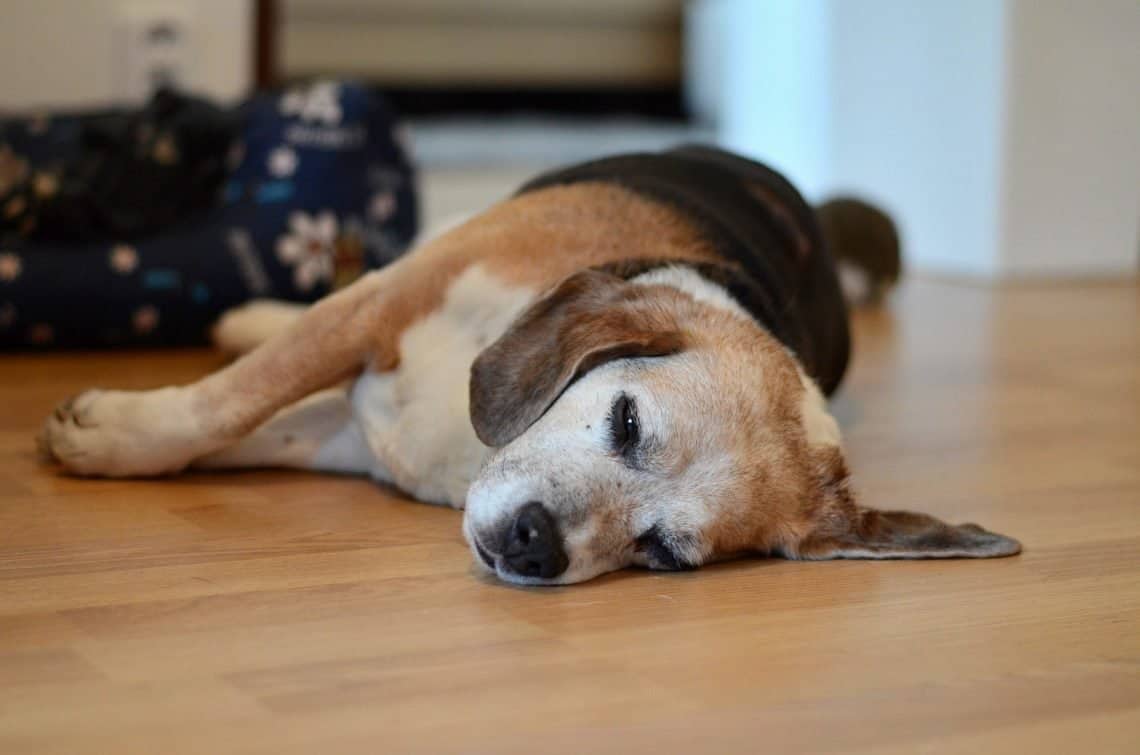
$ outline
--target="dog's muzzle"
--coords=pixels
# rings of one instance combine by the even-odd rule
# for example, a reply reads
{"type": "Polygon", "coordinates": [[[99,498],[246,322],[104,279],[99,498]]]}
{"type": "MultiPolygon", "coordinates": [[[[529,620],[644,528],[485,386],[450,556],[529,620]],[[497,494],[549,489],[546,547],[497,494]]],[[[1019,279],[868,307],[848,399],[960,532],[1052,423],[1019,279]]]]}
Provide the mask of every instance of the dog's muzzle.
{"type": "Polygon", "coordinates": [[[514,575],[531,578],[552,579],[566,571],[569,561],[557,522],[540,502],[529,502],[520,508],[515,515],[502,530],[482,542],[479,537],[471,538],[478,556],[491,569],[497,568],[514,575]],[[487,542],[496,544],[497,555],[482,543],[487,542]]]}

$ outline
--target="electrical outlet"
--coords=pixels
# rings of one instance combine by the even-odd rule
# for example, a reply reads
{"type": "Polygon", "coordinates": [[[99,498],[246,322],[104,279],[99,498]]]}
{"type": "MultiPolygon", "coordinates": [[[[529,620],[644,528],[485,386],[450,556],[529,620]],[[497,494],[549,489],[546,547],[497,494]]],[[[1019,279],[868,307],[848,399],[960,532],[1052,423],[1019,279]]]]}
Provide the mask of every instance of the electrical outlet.
{"type": "Polygon", "coordinates": [[[140,102],[148,98],[157,87],[166,84],[186,89],[192,81],[193,50],[192,19],[184,7],[154,4],[127,5],[120,10],[116,50],[119,60],[116,91],[120,99],[130,102],[140,102]]]}

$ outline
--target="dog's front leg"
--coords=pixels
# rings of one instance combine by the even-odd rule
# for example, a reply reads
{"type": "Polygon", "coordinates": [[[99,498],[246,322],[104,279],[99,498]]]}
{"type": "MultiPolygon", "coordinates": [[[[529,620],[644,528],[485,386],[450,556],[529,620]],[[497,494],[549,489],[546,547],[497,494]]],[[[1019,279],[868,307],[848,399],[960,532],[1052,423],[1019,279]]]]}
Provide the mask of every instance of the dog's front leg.
{"type": "Polygon", "coordinates": [[[142,392],[90,390],[60,405],[47,421],[40,438],[41,450],[75,474],[113,477],[162,475],[182,470],[197,458],[220,451],[247,435],[281,409],[310,394],[358,374],[366,364],[395,359],[397,325],[391,315],[400,313],[397,293],[408,277],[407,257],[381,271],[369,274],[348,288],[317,303],[286,330],[227,367],[193,384],[142,392]]]}
{"type": "Polygon", "coordinates": [[[219,451],[194,459],[191,466],[197,469],[243,469],[265,467],[294,468],[342,474],[363,475],[386,481],[391,479],[387,469],[374,455],[354,414],[347,389],[343,386],[317,392],[282,410],[247,436],[219,451]]]}

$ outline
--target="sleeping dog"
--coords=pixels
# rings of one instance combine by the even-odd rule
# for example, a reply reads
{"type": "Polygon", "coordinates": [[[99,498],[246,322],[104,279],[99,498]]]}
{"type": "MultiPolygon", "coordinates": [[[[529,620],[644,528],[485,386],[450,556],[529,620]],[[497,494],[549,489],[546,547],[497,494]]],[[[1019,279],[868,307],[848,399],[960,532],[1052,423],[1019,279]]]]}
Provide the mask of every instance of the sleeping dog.
{"type": "MultiPolygon", "coordinates": [[[[784,177],[761,165],[713,148],[689,147],[663,153],[611,157],[543,175],[501,203],[316,304],[227,368],[192,384],[144,392],[88,391],[58,407],[40,437],[46,455],[75,475],[155,477],[183,470],[278,466],[371,476],[424,501],[465,509],[463,530],[478,565],[507,582],[530,584],[571,584],[630,565],[674,571],[750,552],[798,559],[996,557],[1018,553],[1019,543],[973,524],[949,525],[924,514],[863,508],[852,495],[837,426],[824,400],[839,384],[850,356],[847,312],[829,248],[859,243],[860,224],[890,223],[871,207],[844,205],[844,223],[823,223],[784,177]]],[[[217,331],[222,342],[240,342],[280,319],[272,306],[255,304],[227,315],[217,331]]]]}

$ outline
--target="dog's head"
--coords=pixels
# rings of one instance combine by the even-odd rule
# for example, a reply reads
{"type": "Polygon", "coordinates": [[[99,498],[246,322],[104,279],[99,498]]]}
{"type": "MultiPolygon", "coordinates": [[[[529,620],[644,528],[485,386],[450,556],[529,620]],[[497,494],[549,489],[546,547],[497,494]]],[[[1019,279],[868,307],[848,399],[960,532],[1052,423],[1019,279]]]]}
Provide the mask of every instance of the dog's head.
{"type": "Polygon", "coordinates": [[[470,384],[472,421],[481,441],[496,449],[468,492],[464,531],[480,563],[506,581],[530,584],[568,584],[631,565],[674,571],[753,551],[807,559],[985,557],[1017,553],[1017,542],[972,525],[951,526],[921,514],[869,510],[854,503],[834,421],[821,394],[790,353],[717,288],[689,272],[677,270],[686,290],[664,285],[652,274],[631,283],[597,270],[572,275],[526,311],[473,364],[470,384]]]}

